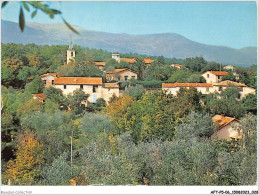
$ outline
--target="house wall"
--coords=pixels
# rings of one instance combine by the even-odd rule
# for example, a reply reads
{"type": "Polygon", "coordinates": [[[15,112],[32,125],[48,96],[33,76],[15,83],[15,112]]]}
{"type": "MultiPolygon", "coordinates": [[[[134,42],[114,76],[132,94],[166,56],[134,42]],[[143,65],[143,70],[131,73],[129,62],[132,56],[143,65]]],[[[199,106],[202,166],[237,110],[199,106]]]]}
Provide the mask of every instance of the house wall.
{"type": "MultiPolygon", "coordinates": [[[[239,134],[239,132],[238,131],[233,129],[234,125],[240,124],[236,121],[234,121],[229,124],[225,126],[216,132],[213,133],[211,137],[211,139],[215,139],[218,138],[222,139],[226,139],[228,140],[232,138],[230,137],[237,137],[235,136],[239,134]]],[[[238,136],[241,137],[241,135],[238,136]]]]}
{"type": "MultiPolygon", "coordinates": [[[[96,103],[95,102],[97,98],[102,98],[102,86],[100,85],[99,84],[97,88],[95,89],[97,89],[95,93],[93,91],[93,85],[83,85],[83,90],[85,93],[91,95],[88,97],[88,101],[92,103],[96,103]]],[[[77,89],[80,89],[80,85],[74,85],[68,84],[66,85],[66,89],[64,89],[64,85],[56,84],[55,87],[62,90],[63,94],[66,95],[67,95],[77,89]]]]}
{"type": "Polygon", "coordinates": [[[242,98],[246,96],[251,93],[254,94],[255,94],[256,90],[252,88],[248,87],[243,87],[243,91],[241,93],[240,91],[241,97],[242,98]]]}
{"type": "Polygon", "coordinates": [[[207,84],[208,83],[217,83],[221,81],[222,81],[223,76],[219,76],[219,78],[218,80],[218,76],[215,75],[209,72],[206,72],[201,75],[205,78],[207,84]],[[209,75],[209,78],[206,76],[209,75]]]}
{"type": "Polygon", "coordinates": [[[41,78],[43,82],[46,81],[46,84],[44,84],[44,87],[47,88],[50,86],[52,86],[52,80],[53,82],[55,77],[51,75],[47,75],[47,76],[41,78]]]}
{"type": "MultiPolygon", "coordinates": [[[[203,94],[208,94],[213,92],[214,90],[214,88],[212,87],[208,87],[208,91],[207,92],[207,87],[196,87],[197,91],[202,93],[203,94]]],[[[163,90],[167,90],[169,94],[170,92],[172,95],[176,95],[177,93],[180,89],[180,87],[176,87],[172,88],[162,88],[163,90]]],[[[190,88],[188,87],[184,87],[188,89],[190,88]]]]}
{"type": "Polygon", "coordinates": [[[107,73],[106,74],[106,79],[107,81],[118,80],[116,76],[115,77],[115,73],[109,73],[111,74],[107,73]]]}
{"type": "Polygon", "coordinates": [[[109,100],[113,95],[114,93],[118,98],[120,94],[119,93],[119,88],[102,88],[102,97],[107,103],[109,100]]]}
{"type": "Polygon", "coordinates": [[[124,71],[120,73],[118,73],[118,76],[120,76],[120,81],[125,81],[124,77],[125,79],[125,76],[128,76],[128,80],[129,80],[133,77],[131,76],[135,76],[136,81],[138,79],[137,75],[138,76],[136,73],[129,71],[124,71]]]}

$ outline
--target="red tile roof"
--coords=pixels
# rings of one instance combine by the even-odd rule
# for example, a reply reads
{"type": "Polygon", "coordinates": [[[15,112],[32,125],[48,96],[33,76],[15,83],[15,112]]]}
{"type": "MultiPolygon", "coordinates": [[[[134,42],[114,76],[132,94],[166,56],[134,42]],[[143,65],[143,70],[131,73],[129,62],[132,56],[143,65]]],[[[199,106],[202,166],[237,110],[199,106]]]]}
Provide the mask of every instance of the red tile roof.
{"type": "Polygon", "coordinates": [[[145,58],[144,60],[143,58],[143,62],[146,64],[150,64],[155,61],[149,58],[145,58]]]}
{"type": "Polygon", "coordinates": [[[105,66],[106,64],[106,62],[94,62],[95,65],[100,66],[105,66]]]}
{"type": "Polygon", "coordinates": [[[102,85],[102,78],[100,77],[58,77],[60,78],[55,78],[54,80],[54,84],[79,84],[98,85],[102,85]]]}
{"type": "Polygon", "coordinates": [[[222,128],[230,123],[235,120],[238,121],[237,119],[230,117],[226,117],[222,115],[214,115],[216,116],[212,117],[213,122],[214,122],[218,130],[222,128]]]}
{"type": "Polygon", "coordinates": [[[133,63],[137,60],[134,58],[120,58],[120,61],[124,61],[129,63],[133,63]]]}
{"type": "Polygon", "coordinates": [[[138,73],[130,69],[125,68],[123,69],[116,69],[109,71],[106,72],[106,74],[112,74],[122,72],[127,70],[131,72],[133,72],[137,74],[138,73]]]}
{"type": "Polygon", "coordinates": [[[46,77],[46,76],[50,75],[54,77],[57,77],[57,74],[55,73],[48,73],[41,75],[40,78],[46,77]]]}
{"type": "Polygon", "coordinates": [[[212,84],[210,83],[162,83],[162,87],[167,88],[183,87],[212,87],[212,84]]]}
{"type": "Polygon", "coordinates": [[[34,97],[44,100],[45,98],[45,97],[44,93],[40,93],[38,94],[33,94],[34,97]]]}
{"type": "Polygon", "coordinates": [[[119,84],[117,83],[103,83],[103,87],[106,88],[119,88],[119,84]]]}
{"type": "Polygon", "coordinates": [[[232,86],[241,87],[245,87],[247,86],[243,83],[240,83],[228,80],[224,80],[226,81],[223,81],[219,83],[215,83],[212,85],[219,86],[232,86]]]}
{"type": "Polygon", "coordinates": [[[208,71],[211,73],[217,76],[224,76],[228,75],[228,72],[224,71],[208,71]]]}

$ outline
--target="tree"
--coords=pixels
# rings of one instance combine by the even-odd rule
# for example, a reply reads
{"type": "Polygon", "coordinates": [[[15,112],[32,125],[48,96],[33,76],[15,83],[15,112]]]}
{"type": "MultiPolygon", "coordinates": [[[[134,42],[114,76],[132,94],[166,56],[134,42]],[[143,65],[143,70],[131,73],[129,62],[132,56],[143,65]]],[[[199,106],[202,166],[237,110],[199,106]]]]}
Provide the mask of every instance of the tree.
{"type": "Polygon", "coordinates": [[[40,100],[35,99],[31,99],[26,102],[22,104],[20,104],[17,110],[17,116],[21,116],[20,117],[26,114],[32,113],[36,111],[40,111],[42,108],[42,102],[38,101],[40,100]]]}
{"type": "Polygon", "coordinates": [[[139,100],[144,93],[145,93],[145,89],[144,88],[142,85],[138,85],[138,84],[135,86],[131,86],[126,89],[124,93],[124,94],[129,95],[133,97],[138,100],[138,98],[139,100]]]}
{"type": "Polygon", "coordinates": [[[18,148],[16,154],[16,159],[14,160],[9,160],[5,176],[6,179],[10,179],[12,184],[17,185],[30,185],[35,184],[39,180],[40,174],[40,168],[44,161],[43,158],[44,153],[42,144],[38,142],[34,134],[25,132],[27,133],[20,135],[20,139],[18,144],[18,148]]]}
{"type": "Polygon", "coordinates": [[[48,99],[53,102],[58,103],[60,106],[64,100],[65,97],[64,97],[61,89],[59,89],[55,88],[51,86],[45,89],[44,90],[44,94],[46,98],[47,99],[48,99]]]}
{"type": "Polygon", "coordinates": [[[172,112],[177,120],[184,118],[192,111],[201,111],[202,108],[200,104],[201,93],[196,90],[198,89],[194,88],[187,89],[185,88],[180,88],[180,89],[177,93],[175,100],[171,103],[170,107],[172,112]]]}
{"type": "Polygon", "coordinates": [[[3,65],[4,65],[9,69],[12,74],[17,75],[19,70],[24,65],[22,61],[20,59],[14,58],[7,58],[3,60],[3,65]]]}
{"type": "Polygon", "coordinates": [[[193,57],[191,58],[187,58],[183,60],[183,65],[187,68],[191,70],[193,72],[201,72],[202,68],[203,68],[207,65],[207,61],[202,57],[193,57]]]}
{"type": "Polygon", "coordinates": [[[95,105],[97,110],[100,111],[104,108],[105,108],[106,104],[106,102],[103,98],[99,98],[96,100],[96,104],[95,105]]]}
{"type": "Polygon", "coordinates": [[[10,86],[14,79],[15,79],[15,75],[13,74],[12,73],[7,67],[7,65],[6,67],[5,65],[1,67],[1,80],[3,85],[6,86],[10,86]]]}
{"type": "Polygon", "coordinates": [[[201,138],[201,137],[210,138],[210,136],[214,133],[214,129],[215,127],[211,117],[207,114],[204,114],[196,112],[191,112],[186,118],[182,124],[178,125],[178,127],[176,127],[177,135],[178,138],[182,139],[201,138]]]}
{"type": "Polygon", "coordinates": [[[93,62],[86,63],[80,62],[82,63],[72,62],[68,63],[70,64],[66,64],[64,65],[59,67],[57,71],[59,75],[66,76],[91,77],[98,77],[102,76],[102,71],[96,68],[96,67],[93,63],[93,62]]]}
{"type": "Polygon", "coordinates": [[[44,104],[44,112],[48,113],[49,114],[54,114],[58,109],[59,111],[59,104],[55,102],[51,102],[53,101],[47,99],[44,104]]]}
{"type": "Polygon", "coordinates": [[[110,132],[114,129],[114,127],[111,123],[111,120],[109,116],[104,114],[98,113],[85,113],[82,119],[81,123],[82,133],[85,133],[89,136],[94,136],[92,137],[98,136],[98,133],[105,132],[103,131],[110,132]]]}
{"type": "Polygon", "coordinates": [[[58,110],[55,113],[51,114],[43,112],[39,112],[28,114],[21,118],[20,124],[23,129],[30,129],[37,134],[37,138],[43,145],[45,151],[44,158],[48,164],[52,163],[54,159],[58,158],[62,153],[70,148],[70,140],[71,132],[73,128],[73,121],[74,117],[73,113],[69,112],[62,112],[58,110]]]}
{"type": "Polygon", "coordinates": [[[24,66],[19,72],[17,76],[18,79],[23,82],[23,86],[30,81],[30,80],[35,78],[35,76],[36,78],[38,74],[38,70],[37,67],[32,67],[24,66]]]}
{"type": "Polygon", "coordinates": [[[32,82],[26,85],[26,90],[27,90],[31,93],[33,94],[42,93],[44,88],[44,84],[40,77],[39,76],[37,77],[31,81],[32,82]]]}
{"type": "Polygon", "coordinates": [[[203,73],[207,71],[220,71],[220,64],[215,62],[207,62],[207,63],[201,70],[202,74],[203,73]]]}
{"type": "Polygon", "coordinates": [[[214,115],[219,114],[225,115],[226,116],[239,118],[243,116],[244,114],[244,109],[242,103],[236,99],[240,97],[239,90],[235,87],[230,87],[225,90],[220,93],[222,94],[214,94],[208,95],[204,101],[205,107],[205,109],[209,112],[214,115]]]}
{"type": "Polygon", "coordinates": [[[89,96],[89,94],[87,94],[81,89],[77,89],[73,91],[73,93],[68,94],[68,96],[67,97],[70,103],[71,104],[69,104],[71,108],[76,112],[74,113],[81,113],[84,108],[85,108],[84,103],[88,98],[89,96]]]}
{"type": "Polygon", "coordinates": [[[177,83],[175,82],[180,83],[185,83],[189,81],[187,80],[191,77],[192,73],[188,70],[185,69],[181,70],[182,69],[178,70],[172,74],[168,80],[168,82],[177,83]]]}
{"type": "Polygon", "coordinates": [[[110,58],[111,59],[108,59],[104,68],[106,71],[114,70],[116,66],[117,67],[118,66],[118,62],[114,59],[110,58]]]}
{"type": "Polygon", "coordinates": [[[144,73],[146,66],[144,62],[138,59],[133,63],[132,68],[132,69],[136,71],[137,73],[138,71],[138,79],[141,80],[144,78],[144,73]]]}
{"type": "Polygon", "coordinates": [[[63,153],[63,154],[53,161],[52,164],[44,167],[41,172],[43,177],[43,184],[46,185],[68,185],[69,183],[69,181],[72,177],[71,172],[71,168],[69,164],[66,159],[67,159],[68,155],[67,153],[63,153]]]}
{"type": "Polygon", "coordinates": [[[109,103],[106,108],[106,112],[110,115],[112,121],[116,128],[116,132],[114,133],[118,134],[122,133],[125,129],[126,121],[126,117],[125,115],[127,111],[132,104],[133,103],[133,99],[131,96],[127,95],[124,95],[117,98],[112,102],[109,103]]]}
{"type": "Polygon", "coordinates": [[[247,113],[250,112],[254,114],[255,116],[257,112],[257,98],[256,94],[249,94],[244,98],[242,100],[242,105],[243,105],[245,110],[247,113]]]}

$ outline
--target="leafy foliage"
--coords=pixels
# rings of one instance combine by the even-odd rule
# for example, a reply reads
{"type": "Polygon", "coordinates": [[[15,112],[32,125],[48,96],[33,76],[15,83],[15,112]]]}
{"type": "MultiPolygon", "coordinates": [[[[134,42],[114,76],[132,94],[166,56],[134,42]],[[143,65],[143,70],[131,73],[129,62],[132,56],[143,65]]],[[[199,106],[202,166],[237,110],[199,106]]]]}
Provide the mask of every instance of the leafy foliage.
{"type": "Polygon", "coordinates": [[[21,136],[16,154],[16,158],[15,160],[11,160],[8,162],[8,166],[6,172],[5,178],[10,179],[12,184],[29,185],[35,184],[39,178],[40,176],[40,166],[42,165],[43,161],[43,157],[44,153],[43,149],[43,145],[37,141],[37,140],[33,134],[25,133],[25,134],[21,136]]]}

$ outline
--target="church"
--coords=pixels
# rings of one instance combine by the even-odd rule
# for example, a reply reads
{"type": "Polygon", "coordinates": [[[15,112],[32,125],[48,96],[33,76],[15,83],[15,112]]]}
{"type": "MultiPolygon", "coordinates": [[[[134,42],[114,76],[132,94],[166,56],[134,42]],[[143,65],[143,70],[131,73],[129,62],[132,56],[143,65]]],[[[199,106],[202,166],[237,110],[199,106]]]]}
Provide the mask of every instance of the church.
{"type": "MultiPolygon", "coordinates": [[[[103,83],[103,81],[102,77],[65,77],[59,76],[55,73],[47,73],[40,76],[46,88],[52,86],[56,88],[61,89],[64,95],[69,95],[67,94],[73,93],[74,90],[79,89],[83,90],[86,94],[89,94],[89,97],[87,101],[90,103],[95,103],[98,98],[103,98],[107,103],[113,95],[119,96],[119,84],[117,83],[103,83]]],[[[70,62],[75,62],[76,53],[74,48],[73,47],[72,41],[71,40],[67,51],[67,64],[70,62]]]]}

